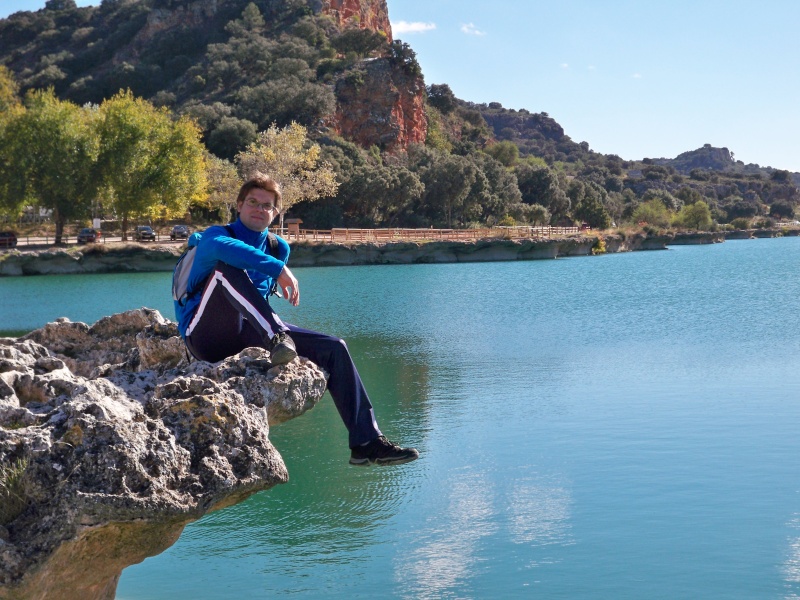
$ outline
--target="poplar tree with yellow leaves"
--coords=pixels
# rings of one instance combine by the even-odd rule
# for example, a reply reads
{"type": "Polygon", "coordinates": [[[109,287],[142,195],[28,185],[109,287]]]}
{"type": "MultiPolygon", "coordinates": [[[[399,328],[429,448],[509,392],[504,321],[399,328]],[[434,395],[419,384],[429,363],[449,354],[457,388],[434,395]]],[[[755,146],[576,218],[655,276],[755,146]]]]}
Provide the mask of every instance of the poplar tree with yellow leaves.
{"type": "Polygon", "coordinates": [[[104,192],[121,220],[125,240],[129,219],[139,217],[169,217],[183,215],[191,202],[204,200],[207,193],[205,149],[200,140],[200,130],[190,118],[183,117],[174,122],[165,108],[158,108],[126,90],[107,100],[99,107],[98,131],[100,147],[98,161],[104,192]]]}
{"type": "Polygon", "coordinates": [[[320,160],[321,149],[318,144],[309,142],[306,128],[293,121],[288,127],[280,128],[274,124],[259,134],[255,142],[251,143],[246,150],[236,155],[235,160],[241,176],[246,180],[249,176],[258,171],[270,176],[281,184],[283,200],[283,210],[280,217],[280,227],[283,228],[283,213],[293,205],[302,201],[312,201],[324,197],[335,195],[339,187],[333,168],[329,163],[320,160]]]}

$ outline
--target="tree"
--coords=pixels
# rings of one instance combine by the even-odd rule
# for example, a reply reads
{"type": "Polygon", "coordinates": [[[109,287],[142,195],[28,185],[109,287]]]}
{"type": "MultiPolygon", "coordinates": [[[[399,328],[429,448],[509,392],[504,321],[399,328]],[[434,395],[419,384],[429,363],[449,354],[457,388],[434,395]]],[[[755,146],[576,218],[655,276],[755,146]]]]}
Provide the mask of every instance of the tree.
{"type": "Polygon", "coordinates": [[[17,106],[20,104],[19,93],[19,87],[10,70],[6,67],[0,65],[0,115],[7,111],[13,106],[17,106]]]}
{"type": "Polygon", "coordinates": [[[388,44],[385,34],[373,31],[369,29],[350,28],[331,39],[331,46],[338,52],[345,55],[352,54],[361,57],[367,56],[384,47],[388,44]]]}
{"type": "Polygon", "coordinates": [[[30,91],[26,97],[24,110],[16,110],[7,119],[3,127],[0,163],[5,186],[6,206],[19,205],[23,202],[31,202],[52,209],[56,226],[55,243],[61,243],[64,225],[67,220],[88,214],[97,189],[95,170],[98,149],[94,126],[96,114],[93,109],[83,109],[74,104],[57,99],[52,89],[44,91],[30,91]]]}
{"type": "Polygon", "coordinates": [[[317,123],[321,118],[334,112],[336,104],[335,96],[329,87],[292,76],[288,76],[261,83],[253,87],[242,86],[237,93],[237,110],[239,115],[254,122],[260,127],[266,127],[268,123],[276,122],[280,125],[287,125],[293,122],[309,125],[317,123]]]}
{"type": "Polygon", "coordinates": [[[779,219],[788,219],[794,217],[794,205],[787,201],[780,200],[772,203],[770,207],[769,216],[779,219]]]}
{"type": "Polygon", "coordinates": [[[406,210],[420,199],[425,187],[420,181],[416,174],[401,166],[365,165],[356,168],[347,181],[341,187],[338,195],[342,202],[345,211],[357,224],[370,227],[381,226],[397,226],[399,219],[406,210]]]}
{"type": "Polygon", "coordinates": [[[728,218],[732,220],[740,217],[747,218],[751,218],[760,213],[760,206],[758,202],[755,198],[743,198],[739,196],[730,196],[724,200],[727,202],[723,208],[727,213],[728,218]]]}
{"type": "Polygon", "coordinates": [[[73,10],[77,8],[75,0],[47,0],[44,7],[48,10],[58,11],[63,10],[73,10]]]}
{"type": "Polygon", "coordinates": [[[515,170],[520,191],[522,195],[522,200],[527,204],[540,204],[548,209],[554,219],[565,216],[571,208],[570,200],[559,185],[558,177],[549,167],[532,165],[526,162],[517,166],[515,170]]]}
{"type": "Polygon", "coordinates": [[[668,168],[661,166],[654,165],[652,166],[645,167],[642,169],[642,173],[645,179],[650,180],[662,180],[666,179],[669,174],[668,168]]]}
{"type": "Polygon", "coordinates": [[[531,204],[520,203],[509,206],[509,214],[517,221],[525,222],[534,225],[544,224],[549,223],[551,216],[549,212],[544,206],[537,204],[531,204]]]}
{"type": "Polygon", "coordinates": [[[515,174],[504,167],[502,163],[492,157],[480,152],[467,156],[480,170],[484,177],[476,179],[476,183],[485,179],[485,188],[482,192],[482,197],[474,199],[482,206],[481,216],[484,221],[489,221],[492,217],[500,218],[507,214],[510,206],[520,203],[522,199],[515,174]]]}
{"type": "Polygon", "coordinates": [[[584,186],[584,192],[574,208],[574,217],[578,220],[585,223],[596,229],[607,229],[611,224],[611,219],[609,214],[605,208],[603,200],[607,197],[605,190],[597,184],[589,182],[584,186]]]}
{"type": "Polygon", "coordinates": [[[682,201],[684,205],[693,204],[699,201],[703,200],[703,196],[700,192],[693,188],[687,186],[683,186],[675,195],[675,197],[682,201]]]}
{"type": "Polygon", "coordinates": [[[135,97],[127,90],[104,102],[99,108],[100,120],[98,126],[100,142],[99,166],[101,181],[122,224],[123,239],[125,239],[130,217],[153,217],[183,214],[191,202],[203,199],[206,190],[205,161],[205,149],[200,141],[200,131],[196,124],[185,116],[174,122],[166,109],[158,109],[146,101],[135,97]]]}
{"type": "Polygon", "coordinates": [[[257,171],[268,174],[281,184],[284,210],[281,214],[281,229],[283,225],[283,213],[296,203],[302,201],[313,201],[321,197],[334,195],[338,188],[335,173],[329,163],[320,160],[320,145],[309,143],[306,128],[294,121],[286,127],[280,129],[274,124],[259,134],[257,139],[234,158],[243,180],[247,178],[257,171]]]}
{"type": "Polygon", "coordinates": [[[443,114],[448,114],[457,108],[457,99],[448,84],[432,84],[426,88],[428,103],[439,110],[443,114]]]}
{"type": "Polygon", "coordinates": [[[224,220],[228,218],[233,214],[237,195],[242,183],[239,177],[235,165],[229,161],[209,154],[207,158],[207,197],[197,205],[210,212],[216,212],[219,217],[224,220]]]}
{"type": "Polygon", "coordinates": [[[501,141],[484,149],[485,152],[507,167],[512,167],[519,161],[519,149],[517,145],[509,141],[501,141]]]}
{"type": "Polygon", "coordinates": [[[674,224],[689,229],[704,231],[708,231],[711,227],[713,223],[711,212],[707,203],[701,200],[692,204],[684,206],[675,217],[674,224]]]}
{"type": "Polygon", "coordinates": [[[667,208],[672,211],[677,211],[682,205],[681,200],[672,195],[666,190],[658,188],[653,188],[648,190],[642,195],[642,201],[658,200],[667,208]]]}
{"type": "Polygon", "coordinates": [[[406,43],[396,38],[390,45],[389,58],[390,63],[394,66],[399,67],[410,77],[419,77],[423,74],[421,68],[417,60],[415,51],[406,43]]]}
{"type": "Polygon", "coordinates": [[[453,227],[454,222],[461,225],[480,216],[480,207],[468,202],[474,184],[481,173],[474,163],[467,158],[461,156],[433,153],[426,157],[427,164],[419,170],[419,176],[425,187],[425,191],[420,201],[418,212],[430,219],[429,223],[453,227]]]}
{"type": "Polygon", "coordinates": [[[770,180],[781,183],[789,183],[791,180],[791,175],[789,171],[785,170],[774,170],[770,176],[770,180]]]}
{"type": "Polygon", "coordinates": [[[257,138],[257,126],[249,120],[232,117],[223,117],[209,134],[207,144],[209,150],[219,157],[232,160],[238,152],[245,148],[257,138]]]}
{"type": "Polygon", "coordinates": [[[632,219],[633,223],[644,223],[658,227],[669,227],[671,220],[671,213],[663,203],[659,200],[650,200],[640,203],[633,212],[632,219]]]}

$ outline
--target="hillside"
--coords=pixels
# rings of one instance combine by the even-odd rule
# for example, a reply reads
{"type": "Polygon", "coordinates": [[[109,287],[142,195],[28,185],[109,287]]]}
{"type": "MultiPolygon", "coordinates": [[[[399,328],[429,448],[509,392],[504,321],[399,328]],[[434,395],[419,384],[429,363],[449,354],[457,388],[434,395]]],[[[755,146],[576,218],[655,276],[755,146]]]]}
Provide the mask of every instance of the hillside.
{"type": "Polygon", "coordinates": [[[293,120],[308,126],[325,125],[330,130],[367,147],[374,144],[386,150],[413,141],[425,141],[424,115],[412,108],[422,106],[424,89],[421,76],[408,78],[402,44],[393,44],[386,1],[361,2],[357,0],[191,0],[104,0],[99,7],[77,8],[73,0],[49,0],[45,9],[34,12],[19,12],[0,22],[0,61],[14,72],[23,90],[53,86],[58,96],[78,104],[97,103],[126,88],[156,104],[194,116],[202,126],[210,150],[229,159],[271,123],[285,125],[293,120]],[[343,95],[349,104],[367,105],[372,127],[355,131],[340,103],[343,95]],[[382,81],[382,89],[395,91],[388,105],[384,94],[373,96],[354,91],[353,83],[378,76],[382,81]]]}
{"type": "Polygon", "coordinates": [[[478,104],[455,97],[447,84],[426,84],[412,47],[392,37],[387,0],[104,0],[99,7],[78,8],[73,0],[48,0],[45,10],[20,12],[0,21],[0,63],[10,69],[23,91],[52,86],[59,97],[80,104],[98,104],[125,88],[175,113],[192,115],[202,129],[204,142],[212,153],[229,161],[271,123],[283,126],[295,121],[306,126],[312,138],[323,146],[323,157],[334,166],[340,185],[338,196],[292,210],[310,226],[478,226],[498,223],[587,222],[597,227],[643,219],[639,205],[657,198],[673,216],[683,207],[704,200],[715,223],[725,224],[734,219],[791,218],[800,199],[800,175],[736,161],[729,149],[706,146],[674,157],[633,160],[594,152],[587,141],[574,142],[559,124],[546,113],[507,109],[497,102],[478,104]]]}

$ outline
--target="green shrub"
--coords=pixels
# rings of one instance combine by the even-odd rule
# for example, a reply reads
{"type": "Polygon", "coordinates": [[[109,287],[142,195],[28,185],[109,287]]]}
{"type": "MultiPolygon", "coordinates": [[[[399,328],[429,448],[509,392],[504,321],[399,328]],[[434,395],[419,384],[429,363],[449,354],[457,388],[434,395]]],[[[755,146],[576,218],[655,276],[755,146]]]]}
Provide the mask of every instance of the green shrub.
{"type": "Polygon", "coordinates": [[[607,249],[604,238],[598,237],[596,241],[593,245],[591,250],[593,255],[605,254],[607,251],[607,249]]]}
{"type": "Polygon", "coordinates": [[[512,227],[516,225],[516,221],[515,220],[512,216],[508,215],[507,215],[501,219],[498,223],[498,226],[503,226],[512,227]]]}
{"type": "Polygon", "coordinates": [[[751,225],[751,219],[744,217],[739,217],[732,220],[729,224],[735,229],[749,229],[751,225]]]}
{"type": "Polygon", "coordinates": [[[754,227],[758,229],[772,229],[775,225],[775,221],[768,217],[763,217],[765,218],[760,218],[756,220],[753,224],[754,227]]]}
{"type": "Polygon", "coordinates": [[[665,228],[669,226],[672,218],[672,214],[663,203],[661,200],[654,199],[642,203],[635,209],[632,215],[632,221],[635,223],[645,224],[660,228],[665,228]]]}

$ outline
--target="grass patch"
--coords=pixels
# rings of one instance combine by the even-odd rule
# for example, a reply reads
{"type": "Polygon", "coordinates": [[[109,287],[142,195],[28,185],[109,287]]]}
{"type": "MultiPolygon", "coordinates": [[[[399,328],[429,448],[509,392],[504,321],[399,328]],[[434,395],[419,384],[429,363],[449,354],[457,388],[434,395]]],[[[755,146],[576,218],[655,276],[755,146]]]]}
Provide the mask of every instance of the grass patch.
{"type": "Polygon", "coordinates": [[[0,525],[7,525],[15,520],[25,509],[28,505],[30,497],[30,485],[27,473],[28,463],[27,459],[19,459],[8,465],[0,465],[0,525]]]}

